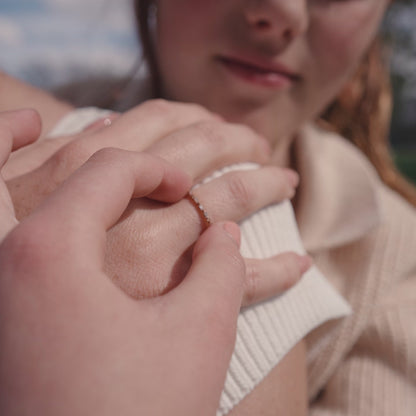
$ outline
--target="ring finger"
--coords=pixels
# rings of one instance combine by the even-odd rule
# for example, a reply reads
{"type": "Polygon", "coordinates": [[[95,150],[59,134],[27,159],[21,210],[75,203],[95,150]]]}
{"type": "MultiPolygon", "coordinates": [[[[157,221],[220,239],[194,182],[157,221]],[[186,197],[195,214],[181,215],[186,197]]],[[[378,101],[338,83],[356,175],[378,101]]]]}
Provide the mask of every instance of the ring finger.
{"type": "MultiPolygon", "coordinates": [[[[228,220],[238,222],[264,207],[293,197],[298,181],[298,176],[293,170],[270,166],[250,170],[229,172],[220,177],[199,186],[191,192],[197,201],[201,204],[202,208],[198,209],[197,204],[185,198],[174,207],[182,212],[178,217],[187,220],[192,217],[195,223],[199,225],[198,233],[207,226],[203,217],[204,211],[211,222],[215,222],[228,220]],[[185,209],[190,214],[184,214],[185,209]]],[[[188,229],[193,228],[192,234],[197,230],[192,227],[184,227],[188,229]]],[[[196,239],[196,234],[191,236],[196,239]]]]}

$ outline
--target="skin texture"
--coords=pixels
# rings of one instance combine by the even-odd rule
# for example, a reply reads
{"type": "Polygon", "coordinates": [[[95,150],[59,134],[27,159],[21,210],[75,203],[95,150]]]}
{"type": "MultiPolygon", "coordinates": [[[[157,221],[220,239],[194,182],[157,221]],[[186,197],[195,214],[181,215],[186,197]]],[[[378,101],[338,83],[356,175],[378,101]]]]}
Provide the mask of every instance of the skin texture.
{"type": "MultiPolygon", "coordinates": [[[[197,244],[193,254],[193,267],[180,288],[162,299],[138,303],[121,292],[102,272],[106,232],[119,218],[131,198],[145,196],[168,200],[180,199],[191,186],[190,178],[183,172],[162,160],[148,155],[112,149],[107,149],[96,154],[26,220],[11,230],[0,247],[0,271],[1,300],[0,411],[2,415],[114,414],[122,409],[123,414],[194,414],[203,406],[205,414],[212,414],[215,410],[232,350],[235,327],[244,287],[244,263],[238,252],[239,230],[233,223],[219,224],[209,229],[197,244]],[[178,400],[182,392],[193,388],[199,375],[191,370],[198,367],[207,377],[194,392],[194,401],[178,400]],[[222,263],[221,276],[215,284],[205,265],[214,261],[222,263]],[[217,350],[210,347],[203,354],[203,345],[209,346],[210,337],[215,337],[219,344],[217,350]],[[161,389],[166,392],[164,402],[151,400],[161,389]],[[204,299],[195,304],[198,293],[205,293],[204,299]],[[216,320],[210,319],[214,313],[221,313],[216,320]],[[197,331],[205,326],[206,332],[197,331]],[[192,325],[182,325],[190,320],[192,325]]],[[[40,125],[36,114],[25,111],[17,113],[0,114],[0,168],[12,147],[18,147],[36,138],[40,125]]],[[[0,240],[6,233],[5,224],[16,225],[13,211],[4,182],[0,180],[1,190],[0,210],[3,228],[0,240]]]]}
{"type": "MultiPolygon", "coordinates": [[[[208,2],[201,0],[158,0],[158,59],[166,97],[176,100],[199,103],[230,121],[246,124],[266,137],[273,145],[275,163],[289,166],[291,142],[300,125],[315,118],[325,106],[337,93],[354,70],[373,37],[388,0],[315,0],[307,1],[295,0],[288,2],[283,0],[265,1],[232,0],[224,2],[208,2]],[[288,88],[277,91],[271,91],[233,79],[218,66],[215,59],[217,55],[230,53],[250,54],[268,61],[283,63],[299,75],[299,80],[288,88]]],[[[301,414],[306,406],[306,393],[301,389],[273,394],[285,380],[285,374],[281,374],[278,366],[262,384],[244,400],[238,410],[251,409],[251,414],[276,414],[275,402],[287,403],[288,409],[299,409],[282,413],[301,414]],[[298,407],[293,407],[297,403],[304,403],[298,407]]],[[[304,385],[306,377],[306,366],[299,366],[299,362],[305,362],[304,351],[301,346],[287,356],[286,374],[297,375],[299,385],[304,385]]]]}
{"type": "MultiPolygon", "coordinates": [[[[87,129],[81,134],[65,139],[69,142],[38,168],[8,182],[18,218],[26,217],[49,194],[96,151],[104,147],[116,147],[133,151],[145,151],[165,159],[188,173],[194,182],[226,164],[250,160],[261,164],[267,162],[269,149],[267,143],[247,127],[228,125],[199,106],[171,103],[154,99],[121,116],[109,127],[102,125],[87,129]],[[138,125],[141,135],[137,136],[138,125]]],[[[171,205],[139,198],[131,202],[120,221],[109,231],[105,269],[111,278],[127,293],[137,299],[157,296],[177,286],[191,265],[191,250],[201,231],[201,218],[194,206],[186,198],[171,205]],[[139,235],[141,244],[136,244],[139,235]]],[[[253,171],[229,173],[209,184],[200,186],[194,193],[208,211],[213,221],[221,221],[227,219],[239,220],[269,204],[291,197],[298,182],[297,174],[289,170],[275,167],[264,167],[253,171]]],[[[255,301],[281,292],[295,284],[310,265],[310,259],[291,253],[286,253],[266,261],[249,260],[248,264],[249,284],[245,303],[255,301]]],[[[41,148],[46,140],[40,143],[41,148]]]]}
{"type": "MultiPolygon", "coordinates": [[[[217,407],[235,340],[237,318],[244,297],[250,290],[244,260],[239,253],[240,234],[237,225],[229,222],[213,224],[196,242],[192,255],[192,265],[177,288],[156,299],[137,301],[119,290],[103,271],[107,230],[115,224],[131,199],[150,198],[165,202],[174,202],[181,199],[191,186],[191,178],[182,170],[157,157],[148,154],[108,148],[96,153],[18,225],[4,181],[0,178],[0,390],[0,413],[5,416],[20,415],[113,415],[120,412],[124,415],[213,415],[217,407]]],[[[40,134],[40,118],[34,111],[0,113],[0,169],[11,150],[31,142],[40,134]]],[[[142,266],[153,259],[149,257],[142,260],[142,266]]]]}

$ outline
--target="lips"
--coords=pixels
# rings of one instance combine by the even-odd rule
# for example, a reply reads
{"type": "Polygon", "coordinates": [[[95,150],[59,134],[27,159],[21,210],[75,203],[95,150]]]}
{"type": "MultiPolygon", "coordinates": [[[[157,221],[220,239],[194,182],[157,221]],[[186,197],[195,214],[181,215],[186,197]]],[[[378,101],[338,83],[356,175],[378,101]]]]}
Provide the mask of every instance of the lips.
{"type": "Polygon", "coordinates": [[[259,85],[260,86],[278,89],[290,86],[295,82],[300,80],[300,76],[282,65],[274,63],[266,63],[259,60],[253,60],[244,58],[227,56],[221,56],[217,58],[221,64],[225,67],[228,72],[244,81],[259,85]]]}

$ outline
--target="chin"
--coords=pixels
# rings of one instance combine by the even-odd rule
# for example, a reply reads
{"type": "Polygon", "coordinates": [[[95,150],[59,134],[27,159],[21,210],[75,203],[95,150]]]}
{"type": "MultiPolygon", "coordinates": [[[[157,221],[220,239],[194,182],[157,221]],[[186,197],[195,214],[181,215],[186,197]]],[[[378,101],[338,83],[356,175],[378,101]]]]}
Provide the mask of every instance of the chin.
{"type": "Polygon", "coordinates": [[[269,107],[262,107],[251,105],[241,105],[228,108],[217,109],[212,109],[212,111],[217,112],[229,122],[246,125],[272,142],[275,142],[278,137],[284,135],[286,136],[289,131],[294,131],[294,126],[299,124],[293,122],[287,112],[283,112],[269,107]],[[279,116],[279,114],[283,114],[283,116],[279,116]]]}

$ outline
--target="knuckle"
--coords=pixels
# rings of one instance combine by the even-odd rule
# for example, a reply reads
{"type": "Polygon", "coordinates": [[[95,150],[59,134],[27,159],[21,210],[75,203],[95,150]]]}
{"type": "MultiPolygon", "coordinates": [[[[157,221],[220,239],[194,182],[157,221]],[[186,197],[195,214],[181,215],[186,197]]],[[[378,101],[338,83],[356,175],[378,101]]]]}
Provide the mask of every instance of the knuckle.
{"type": "Polygon", "coordinates": [[[196,136],[203,140],[211,147],[216,151],[218,151],[224,147],[225,141],[225,137],[221,127],[221,123],[212,121],[202,121],[194,124],[193,129],[195,130],[196,136]]]}
{"type": "Polygon", "coordinates": [[[237,249],[231,249],[228,247],[223,247],[222,250],[223,256],[224,256],[222,261],[219,261],[222,265],[224,271],[226,271],[224,282],[224,293],[228,293],[225,286],[231,287],[233,294],[239,293],[243,294],[245,290],[246,272],[246,267],[245,262],[243,258],[237,249]]]}
{"type": "Polygon", "coordinates": [[[7,263],[16,271],[15,275],[21,278],[34,276],[36,272],[41,271],[43,267],[47,266],[54,255],[55,246],[45,231],[44,224],[40,224],[32,221],[20,225],[8,236],[4,242],[2,249],[2,254],[7,252],[7,263]]]}
{"type": "Polygon", "coordinates": [[[251,128],[245,125],[239,124],[231,124],[232,128],[234,128],[240,135],[246,137],[250,139],[253,139],[258,136],[257,135],[251,128]]]}
{"type": "MultiPolygon", "coordinates": [[[[241,279],[233,279],[238,284],[242,283],[246,272],[246,267],[245,262],[239,251],[238,246],[234,243],[227,239],[227,240],[216,239],[210,249],[208,249],[211,253],[211,257],[215,259],[216,263],[225,276],[241,276],[241,279]]],[[[226,279],[224,284],[229,284],[230,279],[226,279]]]]}
{"type": "Polygon", "coordinates": [[[63,149],[66,145],[74,140],[73,137],[69,136],[62,136],[64,137],[55,138],[52,140],[43,140],[42,145],[45,149],[45,154],[51,156],[57,153],[58,151],[63,149]]]}
{"type": "Polygon", "coordinates": [[[86,143],[83,141],[76,140],[67,144],[56,152],[52,158],[51,161],[54,167],[53,171],[56,172],[56,171],[71,172],[78,167],[83,163],[90,157],[91,153],[86,143]]]}
{"type": "Polygon", "coordinates": [[[234,200],[238,202],[238,206],[245,211],[249,211],[251,209],[254,196],[254,193],[248,183],[239,172],[234,172],[229,174],[228,179],[228,189],[231,196],[234,200]]]}
{"type": "Polygon", "coordinates": [[[295,284],[298,282],[301,276],[301,272],[298,260],[297,254],[293,253],[287,253],[284,258],[283,267],[283,285],[282,283],[283,290],[287,290],[291,288],[295,284]]]}
{"type": "Polygon", "coordinates": [[[160,98],[149,100],[140,105],[137,109],[138,111],[142,111],[147,114],[158,117],[164,117],[170,119],[173,121],[178,121],[181,115],[186,115],[191,116],[195,119],[206,118],[212,117],[211,113],[206,109],[199,104],[191,103],[183,103],[173,102],[160,98]]]}
{"type": "Polygon", "coordinates": [[[256,299],[259,292],[259,288],[261,280],[260,270],[256,264],[249,264],[247,267],[246,279],[245,284],[245,291],[244,298],[246,304],[252,304],[256,299]]]}
{"type": "Polygon", "coordinates": [[[180,105],[186,106],[188,111],[191,110],[195,115],[196,116],[203,118],[212,117],[212,113],[206,109],[206,108],[199,104],[195,103],[187,103],[183,104],[183,103],[180,105]]]}
{"type": "Polygon", "coordinates": [[[146,112],[148,112],[154,115],[161,116],[165,116],[171,112],[173,104],[164,99],[158,98],[159,99],[155,99],[149,100],[140,105],[141,106],[137,107],[146,112]]]}
{"type": "Polygon", "coordinates": [[[88,160],[97,163],[113,163],[121,158],[128,153],[127,152],[127,151],[111,147],[106,147],[108,148],[104,148],[100,149],[93,154],[88,160]]]}
{"type": "Polygon", "coordinates": [[[260,136],[253,130],[249,127],[245,125],[237,124],[233,124],[230,126],[234,129],[240,140],[244,138],[245,140],[249,142],[249,143],[254,149],[256,142],[257,144],[260,136]]]}
{"type": "Polygon", "coordinates": [[[223,252],[226,257],[225,259],[232,269],[239,275],[245,275],[246,272],[245,263],[237,248],[236,247],[230,248],[231,247],[228,247],[224,248],[223,252]]]}

